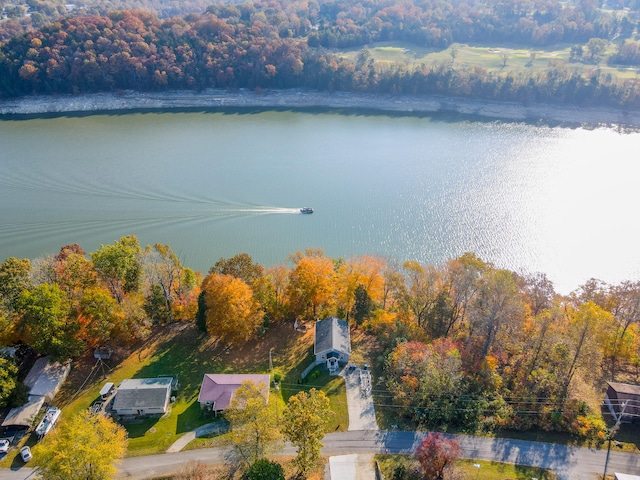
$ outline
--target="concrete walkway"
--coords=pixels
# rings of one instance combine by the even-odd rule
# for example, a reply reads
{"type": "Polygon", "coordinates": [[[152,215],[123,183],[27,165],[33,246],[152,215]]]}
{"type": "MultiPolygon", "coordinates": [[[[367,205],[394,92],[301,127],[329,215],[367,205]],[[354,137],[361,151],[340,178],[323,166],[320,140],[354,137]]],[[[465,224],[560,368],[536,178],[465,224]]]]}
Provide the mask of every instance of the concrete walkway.
{"type": "Polygon", "coordinates": [[[348,431],[373,430],[379,430],[376,419],[374,406],[371,389],[370,372],[357,369],[349,372],[346,368],[341,374],[345,380],[349,419],[348,431]]]}
{"type": "Polygon", "coordinates": [[[199,427],[192,431],[186,433],[175,442],[167,449],[166,453],[175,453],[179,452],[195,439],[198,438],[215,433],[219,433],[227,430],[228,426],[226,422],[220,421],[218,422],[210,423],[199,427]]]}
{"type": "Polygon", "coordinates": [[[329,458],[330,476],[331,479],[347,480],[375,480],[374,454],[353,454],[349,455],[333,456],[329,458]]]}

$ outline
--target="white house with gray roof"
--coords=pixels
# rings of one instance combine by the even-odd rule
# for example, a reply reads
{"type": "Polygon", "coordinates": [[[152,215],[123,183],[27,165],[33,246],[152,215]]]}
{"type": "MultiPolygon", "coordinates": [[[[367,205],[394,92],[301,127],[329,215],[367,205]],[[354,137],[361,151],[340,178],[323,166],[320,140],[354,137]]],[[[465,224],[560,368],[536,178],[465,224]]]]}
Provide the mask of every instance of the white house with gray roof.
{"type": "Polygon", "coordinates": [[[168,411],[171,399],[172,381],[172,377],[158,377],[160,378],[130,379],[123,380],[117,390],[112,408],[118,416],[127,416],[162,415],[168,411]]]}
{"type": "Polygon", "coordinates": [[[351,353],[350,332],[348,323],[336,317],[330,317],[316,322],[315,328],[314,354],[316,359],[316,363],[326,362],[328,369],[332,372],[337,370],[340,365],[345,365],[349,362],[349,358],[351,353]]]}

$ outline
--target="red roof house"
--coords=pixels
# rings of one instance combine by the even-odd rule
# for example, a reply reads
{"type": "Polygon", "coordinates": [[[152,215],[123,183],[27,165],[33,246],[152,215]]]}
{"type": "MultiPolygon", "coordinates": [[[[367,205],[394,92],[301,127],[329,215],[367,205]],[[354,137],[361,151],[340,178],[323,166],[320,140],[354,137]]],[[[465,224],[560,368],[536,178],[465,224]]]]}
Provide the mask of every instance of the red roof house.
{"type": "Polygon", "coordinates": [[[252,381],[258,385],[263,384],[264,388],[263,393],[267,399],[269,394],[270,374],[205,374],[202,383],[198,400],[202,409],[211,410],[215,412],[225,410],[229,405],[236,391],[244,381],[252,381]]]}

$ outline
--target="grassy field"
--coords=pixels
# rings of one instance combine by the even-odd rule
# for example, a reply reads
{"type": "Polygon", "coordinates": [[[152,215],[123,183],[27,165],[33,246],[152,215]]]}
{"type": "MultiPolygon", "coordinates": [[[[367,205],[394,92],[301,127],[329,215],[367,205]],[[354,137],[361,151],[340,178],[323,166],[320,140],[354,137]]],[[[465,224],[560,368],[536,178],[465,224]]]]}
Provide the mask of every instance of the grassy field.
{"type": "MultiPolygon", "coordinates": [[[[202,414],[197,399],[204,373],[269,373],[269,354],[270,350],[274,369],[283,376],[282,390],[271,390],[270,398],[275,408],[282,409],[288,397],[303,389],[311,388],[311,384],[298,384],[299,373],[307,366],[313,355],[313,330],[294,332],[290,325],[275,325],[262,337],[239,348],[226,348],[203,335],[191,324],[180,323],[157,329],[144,344],[125,352],[116,352],[116,356],[103,365],[97,364],[90,353],[75,363],[72,373],[54,402],[63,409],[62,419],[87,408],[99,399],[99,391],[106,381],[117,384],[128,378],[147,378],[162,375],[178,376],[179,384],[178,393],[169,413],[161,418],[125,424],[129,437],[128,456],[144,455],[163,452],[183,434],[215,419],[209,414],[202,414]]],[[[313,384],[323,389],[329,397],[336,414],[331,430],[347,430],[348,420],[344,380],[324,374],[314,380],[313,384]]],[[[7,467],[13,462],[17,449],[13,449],[7,457],[0,462],[0,466],[7,467]]],[[[31,434],[21,444],[35,445],[35,437],[31,434]]]]}
{"type": "MultiPolygon", "coordinates": [[[[557,476],[548,470],[532,467],[528,467],[505,463],[461,459],[456,462],[455,469],[459,474],[463,478],[471,480],[530,480],[534,478],[541,480],[556,480],[557,476]]],[[[406,455],[376,455],[376,460],[378,460],[381,470],[385,478],[393,478],[394,470],[400,465],[404,466],[407,472],[411,472],[418,468],[418,464],[414,457],[406,455]]],[[[421,478],[408,475],[407,479],[421,478]]]]}
{"type": "MultiPolygon", "coordinates": [[[[436,63],[446,63],[458,68],[481,67],[490,72],[523,71],[541,71],[549,69],[554,63],[563,62],[566,68],[588,73],[596,69],[623,78],[640,78],[640,69],[626,68],[613,68],[606,65],[606,57],[614,53],[616,49],[615,45],[610,44],[603,54],[599,63],[568,63],[572,44],[557,45],[550,48],[535,48],[512,45],[489,46],[483,45],[454,44],[445,50],[419,47],[399,42],[372,43],[367,49],[376,62],[385,63],[401,63],[411,66],[436,63]]],[[[355,59],[362,49],[356,49],[339,52],[345,57],[355,59]]],[[[584,59],[588,59],[588,52],[585,47],[584,59]]]]}

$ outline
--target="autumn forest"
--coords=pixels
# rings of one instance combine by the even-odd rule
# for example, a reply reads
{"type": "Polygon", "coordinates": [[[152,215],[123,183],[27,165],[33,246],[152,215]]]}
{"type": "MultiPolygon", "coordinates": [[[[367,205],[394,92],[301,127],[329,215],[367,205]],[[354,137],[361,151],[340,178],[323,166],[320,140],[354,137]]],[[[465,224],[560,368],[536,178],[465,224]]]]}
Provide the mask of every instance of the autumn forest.
{"type": "MultiPolygon", "coordinates": [[[[439,94],[499,100],[639,108],[640,81],[634,77],[617,76],[597,68],[572,69],[572,65],[596,65],[609,42],[615,50],[608,58],[612,68],[634,69],[640,60],[640,42],[634,39],[638,23],[637,2],[619,0],[605,10],[594,0],[571,2],[509,0],[501,2],[423,0],[398,4],[390,0],[314,1],[250,1],[238,4],[211,4],[203,11],[178,16],[158,17],[160,12],[150,7],[144,10],[112,10],[91,6],[60,17],[59,9],[49,9],[49,16],[40,15],[37,22],[9,18],[0,25],[0,96],[8,97],[35,94],[79,93],[128,90],[159,91],[170,89],[270,89],[303,88],[325,91],[377,92],[409,94],[439,94]],[[481,67],[457,65],[454,43],[475,43],[489,44],[508,43],[543,47],[560,43],[572,45],[570,62],[557,61],[540,70],[490,72],[481,67]],[[375,62],[366,47],[380,40],[449,51],[450,60],[417,65],[375,62]],[[361,49],[355,60],[344,55],[340,49],[361,49]]],[[[43,4],[35,2],[33,8],[44,10],[43,4]]]]}
{"type": "MultiPolygon", "coordinates": [[[[640,282],[611,285],[592,279],[567,296],[559,295],[544,274],[522,275],[498,268],[469,253],[437,266],[408,261],[401,264],[374,257],[330,258],[317,248],[291,254],[285,263],[267,267],[257,264],[245,253],[217,261],[205,276],[184,267],[168,245],[141,246],[135,236],[128,236],[87,255],[78,244],[64,246],[57,255],[32,260],[8,258],[0,265],[0,344],[26,346],[36,353],[71,359],[98,345],[128,345],[144,340],[152,329],[176,322],[194,322],[203,333],[231,346],[260,337],[273,325],[283,322],[310,321],[332,315],[347,319],[352,328],[372,334],[380,345],[379,365],[385,384],[384,402],[392,402],[406,422],[427,428],[486,433],[502,429],[566,431],[584,440],[603,440],[607,431],[600,406],[607,380],[634,381],[640,373],[639,335],[640,282]]],[[[0,405],[19,404],[25,390],[17,379],[17,368],[10,359],[0,358],[4,372],[0,387],[0,405]]]]}

